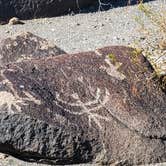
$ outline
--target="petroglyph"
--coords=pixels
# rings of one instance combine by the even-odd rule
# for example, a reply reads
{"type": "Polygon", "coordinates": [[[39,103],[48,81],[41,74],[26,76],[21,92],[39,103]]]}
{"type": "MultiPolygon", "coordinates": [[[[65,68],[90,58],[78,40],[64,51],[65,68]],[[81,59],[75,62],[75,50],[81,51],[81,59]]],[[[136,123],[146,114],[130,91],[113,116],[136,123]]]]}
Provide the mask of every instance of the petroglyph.
{"type": "Polygon", "coordinates": [[[66,73],[65,73],[63,69],[60,69],[60,70],[65,78],[68,79],[68,77],[66,73]]]}
{"type": "Polygon", "coordinates": [[[95,94],[92,93],[91,88],[92,87],[89,87],[89,91],[92,96],[94,99],[95,100],[88,101],[84,103],[85,102],[82,102],[78,94],[76,93],[72,94],[71,97],[76,100],[75,101],[74,103],[68,102],[65,101],[61,98],[59,93],[57,93],[55,102],[57,106],[58,106],[68,112],[75,115],[87,115],[89,120],[89,125],[91,128],[92,121],[96,123],[99,128],[102,129],[102,126],[100,121],[102,120],[106,121],[110,121],[110,119],[108,117],[100,115],[94,112],[103,108],[106,109],[105,106],[109,99],[109,93],[107,89],[105,88],[104,96],[102,97],[101,89],[99,88],[98,87],[95,94]],[[61,103],[67,106],[74,107],[79,107],[81,108],[81,112],[75,112],[65,108],[60,105],[59,103],[61,103]]]}
{"type": "Polygon", "coordinates": [[[113,65],[110,61],[109,57],[107,57],[106,56],[105,61],[108,66],[109,67],[103,66],[101,66],[100,69],[104,69],[102,70],[106,71],[106,73],[112,77],[113,77],[119,80],[124,80],[126,77],[124,74],[118,71],[119,65],[113,65]]]}
{"type": "MultiPolygon", "coordinates": [[[[135,165],[149,163],[154,163],[166,160],[165,152],[166,146],[165,140],[166,134],[165,112],[166,104],[166,94],[161,89],[157,78],[151,79],[153,75],[153,71],[149,63],[143,56],[139,56],[136,62],[132,63],[133,48],[117,46],[109,47],[98,50],[98,54],[91,52],[68,55],[69,54],[55,57],[51,55],[47,58],[39,58],[35,58],[38,53],[43,57],[43,53],[34,51],[36,46],[33,49],[25,47],[31,52],[22,51],[28,56],[35,52],[35,57],[30,60],[25,60],[15,64],[16,59],[9,61],[12,56],[2,64],[0,72],[0,108],[1,112],[0,137],[0,150],[13,155],[18,153],[20,158],[29,161],[34,161],[51,164],[55,165],[78,164],[91,163],[108,165],[117,160],[125,161],[130,165],[135,165]]],[[[43,51],[45,56],[47,57],[48,52],[43,51]]],[[[21,51],[16,55],[20,57],[21,51]]]]}
{"type": "Polygon", "coordinates": [[[27,98],[21,98],[25,101],[27,101],[32,102],[38,105],[41,105],[42,104],[40,100],[37,99],[28,92],[27,91],[23,91],[23,92],[26,97],[27,98]]]}
{"type": "Polygon", "coordinates": [[[97,50],[95,50],[95,52],[98,56],[102,57],[102,54],[97,50]]]}
{"type": "Polygon", "coordinates": [[[7,38],[1,41],[0,46],[0,65],[2,66],[9,63],[16,62],[21,62],[24,60],[30,60],[34,58],[41,58],[49,56],[53,56],[58,55],[66,53],[58,47],[52,43],[29,32],[24,32],[26,33],[21,33],[21,34],[11,38],[7,38]]]}
{"type": "MultiPolygon", "coordinates": [[[[15,97],[16,98],[20,99],[19,98],[19,96],[13,86],[13,83],[8,79],[7,78],[4,74],[4,70],[1,70],[1,76],[3,79],[4,80],[0,83],[3,85],[6,85],[15,97]]],[[[12,70],[10,69],[10,71],[14,71],[12,70]]],[[[8,69],[8,71],[9,71],[9,70],[8,69]]]]}
{"type": "Polygon", "coordinates": [[[20,97],[17,92],[14,88],[13,83],[8,79],[6,77],[3,70],[1,70],[1,76],[3,79],[0,84],[3,85],[7,86],[9,91],[1,91],[0,94],[0,108],[6,108],[8,112],[14,113],[13,109],[11,108],[13,107],[19,112],[21,112],[22,106],[25,106],[29,104],[26,102],[32,102],[38,105],[41,105],[41,101],[37,99],[28,92],[26,91],[22,91],[22,93],[27,97],[20,97]]]}
{"type": "Polygon", "coordinates": [[[4,108],[8,110],[7,111],[10,113],[14,113],[13,109],[11,108],[13,107],[19,112],[21,112],[21,108],[20,104],[25,105],[27,104],[23,102],[25,101],[17,99],[12,93],[5,91],[1,91],[0,94],[0,108],[4,108]]]}

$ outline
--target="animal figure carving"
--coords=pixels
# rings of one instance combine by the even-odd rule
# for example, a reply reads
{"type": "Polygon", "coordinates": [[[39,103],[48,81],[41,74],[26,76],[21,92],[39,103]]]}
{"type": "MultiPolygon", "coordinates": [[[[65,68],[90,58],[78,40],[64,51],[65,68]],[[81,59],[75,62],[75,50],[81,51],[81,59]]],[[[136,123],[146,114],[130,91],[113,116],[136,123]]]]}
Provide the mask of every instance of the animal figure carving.
{"type": "Polygon", "coordinates": [[[8,153],[30,161],[38,161],[44,163],[63,165],[83,163],[102,164],[109,165],[118,161],[125,161],[130,165],[146,164],[166,161],[166,108],[166,93],[161,89],[160,80],[157,78],[152,78],[154,71],[145,57],[141,54],[133,59],[133,53],[134,49],[120,46],[104,47],[94,52],[77,53],[72,55],[66,54],[55,56],[49,56],[41,57],[34,55],[33,58],[23,58],[21,61],[17,59],[6,59],[4,55],[0,67],[0,148],[0,152],[8,153]],[[116,62],[108,58],[110,55],[115,55],[116,62]]]}
{"type": "MultiPolygon", "coordinates": [[[[71,113],[72,114],[77,115],[81,115],[88,116],[89,121],[89,125],[90,127],[92,122],[96,123],[97,126],[101,129],[102,129],[102,125],[100,124],[100,120],[108,121],[110,120],[109,118],[105,116],[101,116],[100,114],[93,112],[95,111],[99,112],[101,108],[105,108],[106,110],[105,105],[107,101],[108,103],[109,99],[109,93],[107,89],[105,89],[105,92],[104,97],[101,98],[101,90],[98,88],[97,87],[96,94],[93,94],[93,92],[91,92],[91,88],[89,87],[90,92],[94,99],[94,100],[86,102],[87,103],[82,102],[78,94],[72,94],[72,96],[75,100],[75,102],[71,103],[67,102],[60,98],[60,96],[57,92],[56,100],[57,99],[56,105],[61,106],[59,107],[63,107],[58,104],[58,102],[59,102],[66,105],[73,107],[80,107],[81,111],[80,112],[76,112],[72,111],[72,112],[68,109],[62,108],[66,111],[71,113]]],[[[108,111],[107,109],[106,111],[108,111]]]]}

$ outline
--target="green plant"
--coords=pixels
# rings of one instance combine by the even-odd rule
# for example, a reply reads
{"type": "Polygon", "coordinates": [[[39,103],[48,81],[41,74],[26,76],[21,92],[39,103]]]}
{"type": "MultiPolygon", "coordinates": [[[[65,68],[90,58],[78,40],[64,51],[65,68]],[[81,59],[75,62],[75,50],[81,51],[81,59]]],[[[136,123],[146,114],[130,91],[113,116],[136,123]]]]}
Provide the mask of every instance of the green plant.
{"type": "Polygon", "coordinates": [[[116,56],[114,54],[110,53],[108,56],[109,58],[112,62],[114,65],[117,61],[116,56]]]}

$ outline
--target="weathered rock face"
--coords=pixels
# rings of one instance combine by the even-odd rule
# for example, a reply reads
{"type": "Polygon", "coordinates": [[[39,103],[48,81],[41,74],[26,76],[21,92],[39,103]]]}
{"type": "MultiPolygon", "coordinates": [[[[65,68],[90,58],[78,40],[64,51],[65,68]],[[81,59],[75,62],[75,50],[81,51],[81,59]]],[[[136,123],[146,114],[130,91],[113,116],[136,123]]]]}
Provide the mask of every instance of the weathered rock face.
{"type": "Polygon", "coordinates": [[[90,5],[98,1],[96,0],[4,0],[0,0],[0,16],[1,20],[2,18],[6,19],[10,18],[14,16],[18,17],[22,19],[26,19],[40,17],[46,17],[62,15],[67,13],[70,11],[76,11],[80,10],[80,8],[90,5]]]}
{"type": "Polygon", "coordinates": [[[14,38],[8,38],[0,42],[0,64],[1,66],[12,62],[18,62],[23,60],[24,59],[39,58],[49,56],[53,56],[62,54],[66,53],[63,50],[52,44],[48,42],[48,41],[37,36],[32,34],[32,33],[27,32],[17,36],[14,38]]]}
{"type": "Polygon", "coordinates": [[[125,47],[107,47],[96,51],[71,55],[65,55],[36,59],[26,60],[16,63],[9,64],[1,68],[0,85],[0,151],[14,155],[27,160],[38,160],[41,162],[46,162],[62,164],[97,162],[106,164],[121,160],[126,162],[131,165],[160,162],[166,161],[166,95],[161,89],[158,80],[152,78],[153,71],[150,65],[143,56],[133,49],[125,47]]]}

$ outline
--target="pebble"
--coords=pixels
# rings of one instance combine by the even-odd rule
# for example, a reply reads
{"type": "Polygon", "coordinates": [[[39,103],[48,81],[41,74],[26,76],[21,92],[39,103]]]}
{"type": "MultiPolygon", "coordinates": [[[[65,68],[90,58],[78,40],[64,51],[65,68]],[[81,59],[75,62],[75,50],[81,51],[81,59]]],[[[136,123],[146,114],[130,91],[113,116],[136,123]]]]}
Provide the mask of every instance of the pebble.
{"type": "Polygon", "coordinates": [[[19,18],[15,17],[14,17],[10,19],[8,24],[10,25],[23,24],[24,24],[19,18]]]}
{"type": "Polygon", "coordinates": [[[166,50],[166,39],[164,39],[160,41],[159,44],[159,48],[162,50],[166,50]]]}
{"type": "Polygon", "coordinates": [[[7,30],[6,32],[5,30],[5,33],[9,33],[11,32],[7,30]]]}
{"type": "Polygon", "coordinates": [[[24,85],[19,85],[20,89],[24,89],[24,85]]]}
{"type": "Polygon", "coordinates": [[[0,152],[0,157],[1,161],[2,159],[6,159],[9,155],[1,153],[0,152]]]}

